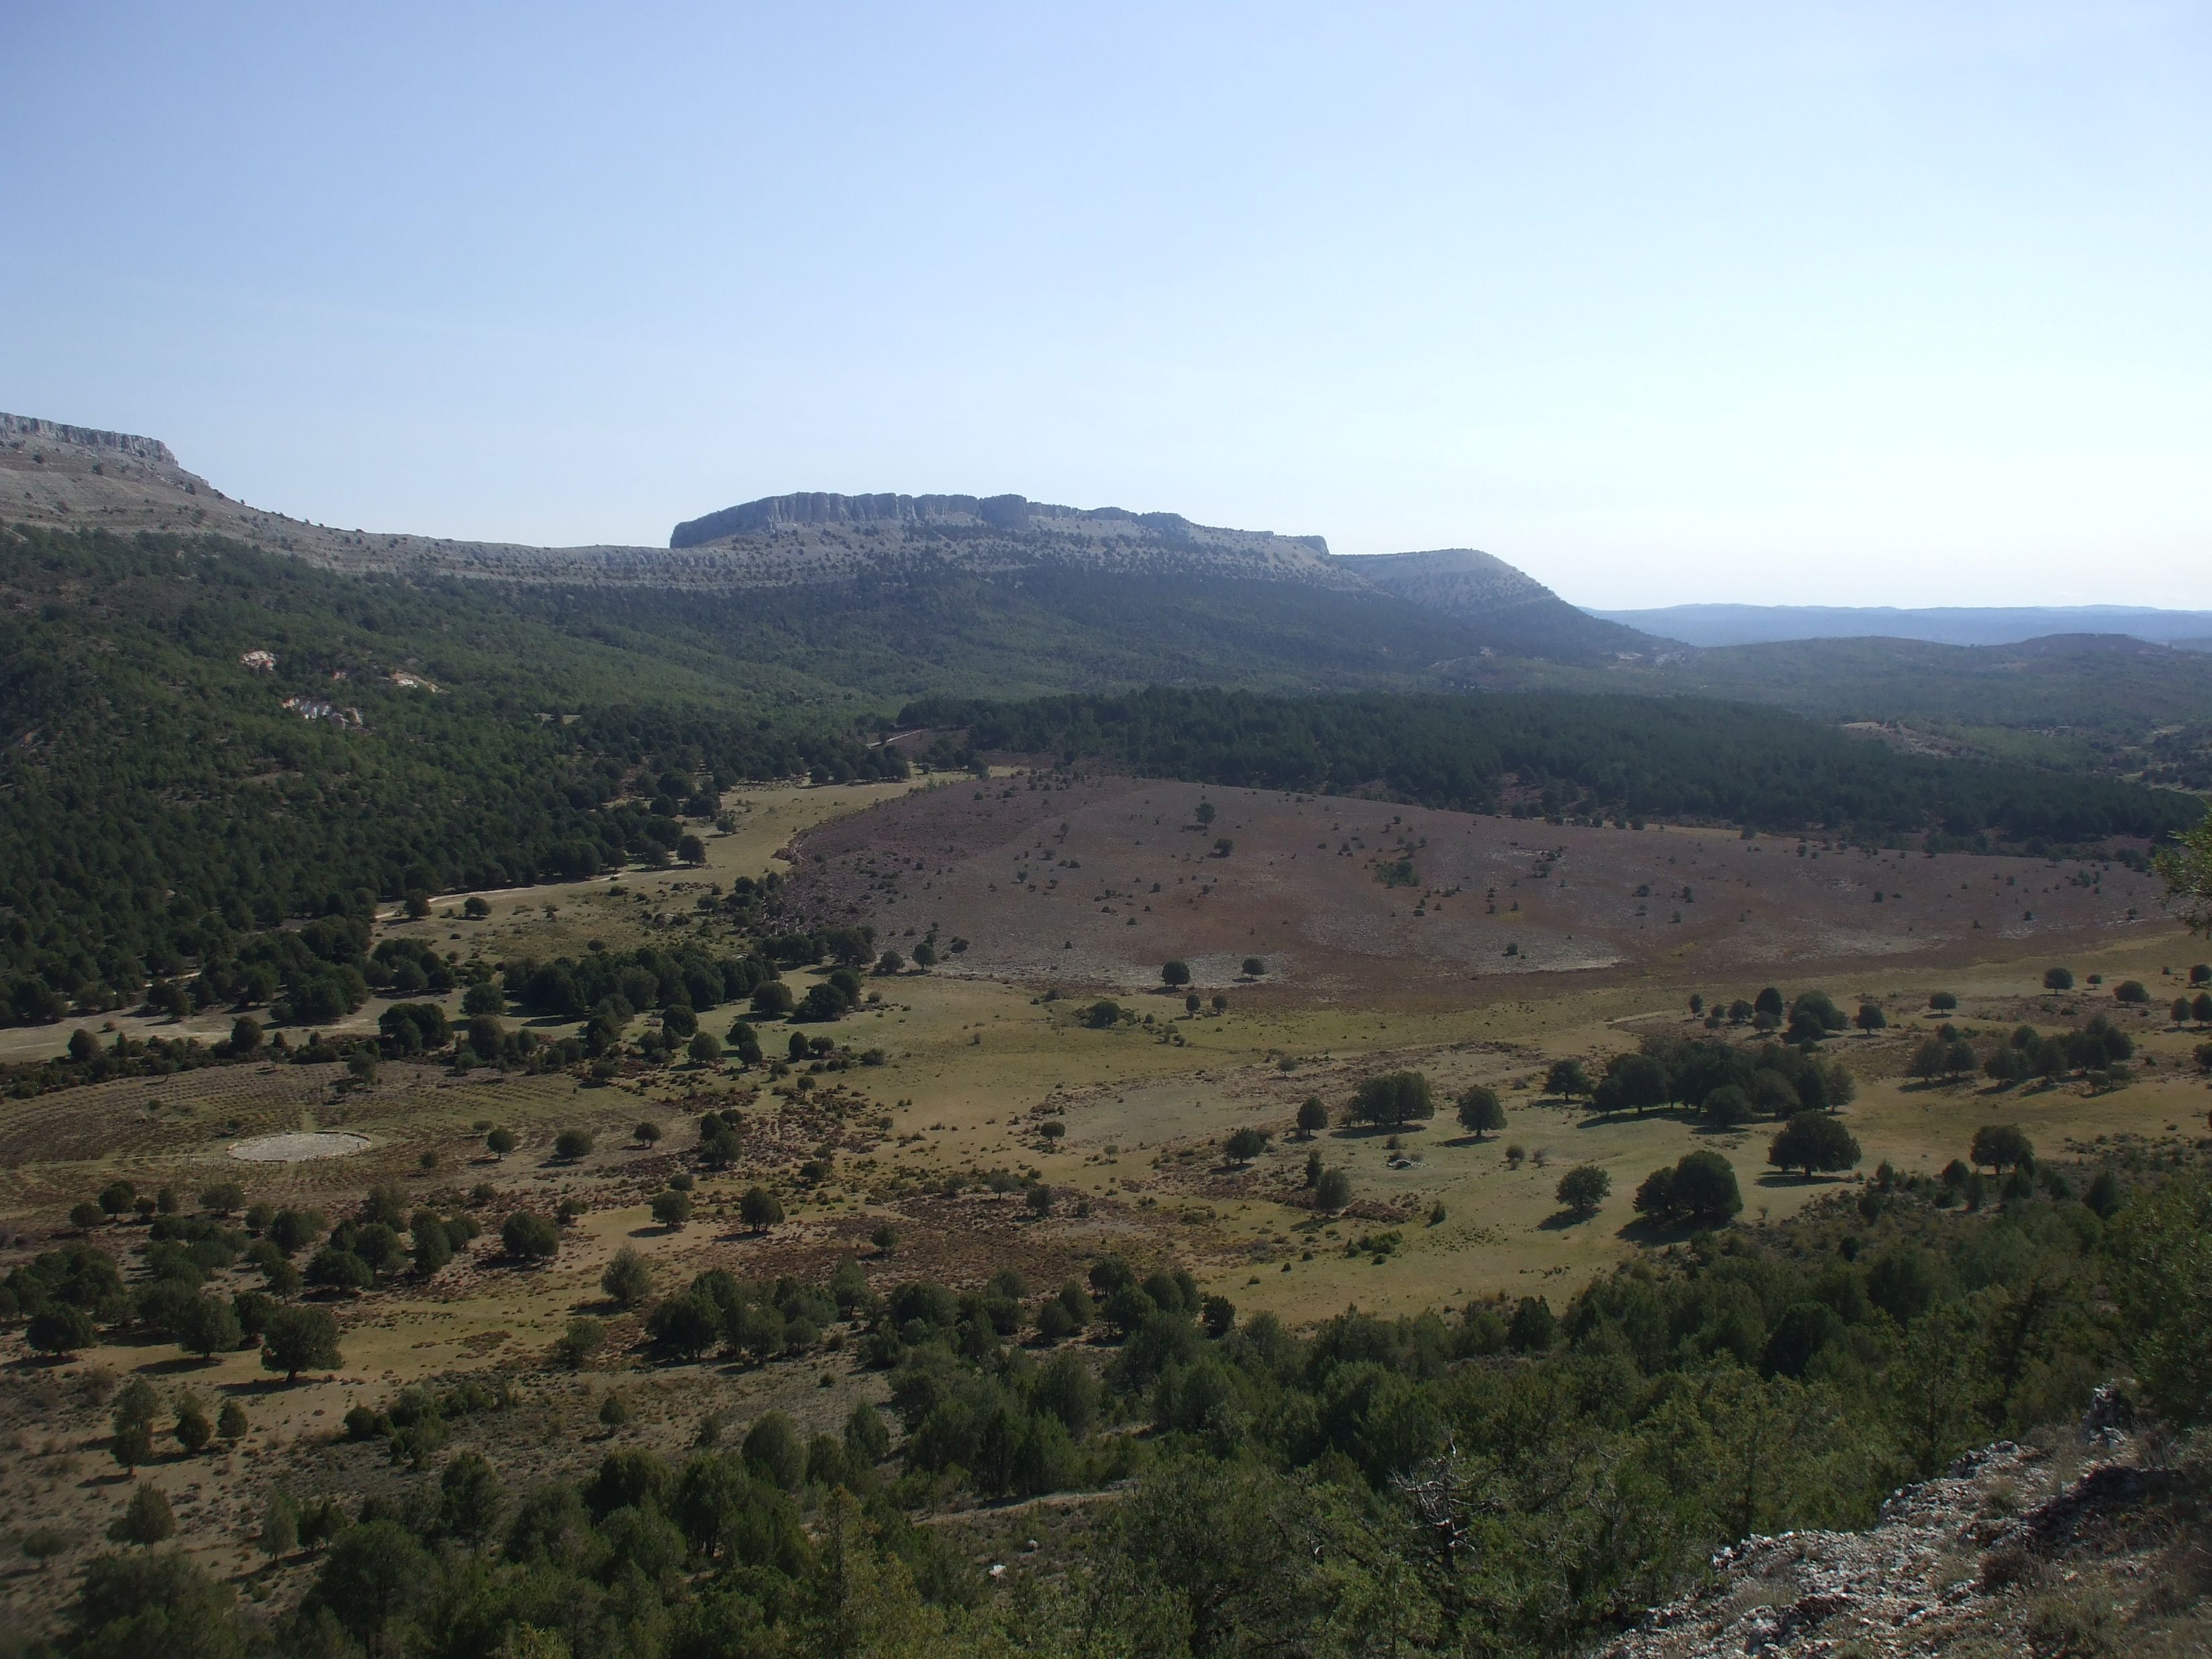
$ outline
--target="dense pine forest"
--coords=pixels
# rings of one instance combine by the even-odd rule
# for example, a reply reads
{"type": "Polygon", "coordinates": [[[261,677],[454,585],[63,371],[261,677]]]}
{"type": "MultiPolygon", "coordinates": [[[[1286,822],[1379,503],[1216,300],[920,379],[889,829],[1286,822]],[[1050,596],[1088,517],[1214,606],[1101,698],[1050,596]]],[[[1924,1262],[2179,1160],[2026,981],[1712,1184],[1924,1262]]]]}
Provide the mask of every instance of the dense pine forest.
{"type": "Polygon", "coordinates": [[[1036,754],[1101,756],[1131,770],[1228,786],[1344,791],[1369,788],[1431,807],[1492,811],[1512,798],[1528,799],[1546,813],[1703,819],[1777,831],[1815,829],[1882,838],[1923,835],[2017,845],[2083,842],[2118,836],[2160,839],[2197,821],[2202,810],[2194,798],[2089,778],[2061,778],[2021,768],[1904,755],[1777,710],[1686,699],[1564,694],[1277,696],[1224,689],[1152,689],[1124,696],[1073,696],[1012,703],[929,700],[910,703],[899,716],[903,725],[964,729],[974,747],[1036,754]]]}

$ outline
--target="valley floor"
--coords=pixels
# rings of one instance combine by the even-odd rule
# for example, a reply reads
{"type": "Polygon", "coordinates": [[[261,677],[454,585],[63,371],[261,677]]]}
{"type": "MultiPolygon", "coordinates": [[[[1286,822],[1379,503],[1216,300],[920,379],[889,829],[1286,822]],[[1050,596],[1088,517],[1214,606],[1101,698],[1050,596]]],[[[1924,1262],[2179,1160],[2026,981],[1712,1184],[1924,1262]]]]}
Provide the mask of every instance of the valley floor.
{"type": "MultiPolygon", "coordinates": [[[[202,1363],[165,1344],[100,1346],[53,1365],[7,1340],[0,1489],[15,1528],[58,1527],[70,1546],[51,1566],[0,1578],[0,1617],[43,1620],[130,1490],[104,1451],[107,1394],[128,1376],[243,1403],[252,1428],[235,1449],[150,1465],[204,1560],[281,1601],[297,1588],[255,1562],[246,1535],[270,1489],[372,1491],[398,1477],[375,1444],[331,1443],[345,1412],[419,1379],[472,1375],[528,1382],[522,1418],[501,1428],[508,1479],[581,1471],[614,1441],[678,1453],[714,1413],[738,1423],[780,1407],[812,1433],[885,1387],[845,1348],[768,1365],[656,1364],[599,1280],[618,1247],[641,1251],[665,1288],[704,1268],[818,1278],[854,1255],[878,1286],[924,1275],[969,1287],[1009,1264],[1046,1287],[1105,1251],[1188,1264],[1206,1291],[1300,1323],[1356,1305],[1392,1313],[1573,1289],[1630,1256],[1680,1241],[1636,1218],[1628,1200],[1644,1175],[1698,1146],[1721,1151],[1744,1187],[1747,1224],[1788,1216],[1888,1164],[1905,1175],[1938,1171],[1989,1121],[2019,1124],[2047,1154],[2194,1144],[2212,1097],[2191,1055],[2207,1036],[2165,1014],[2202,945],[2160,916],[2149,877],[2019,860],[1881,855],[1674,830],[1572,830],[1331,799],[1212,791],[1212,823],[1190,830],[1201,794],[1188,786],[1104,778],[1060,789],[1020,773],[979,784],[742,791],[703,867],[492,895],[489,920],[459,921],[458,894],[428,921],[380,926],[490,959],[718,937],[693,902],[739,876],[787,871],[793,902],[823,921],[865,920],[902,951],[934,927],[944,965],[867,979],[870,1001],[835,1025],[800,1027],[884,1060],[774,1084],[758,1069],[633,1066],[611,1085],[392,1061],[359,1088],[336,1066],[231,1066],[0,1102],[0,1271],[70,1237],[65,1211],[115,1176],[185,1194],[235,1178],[253,1199],[343,1212],[377,1181],[496,1219],[519,1205],[581,1204],[555,1261],[529,1271],[502,1265],[489,1237],[434,1279],[339,1304],[344,1364],[286,1388],[242,1352],[202,1363]],[[1714,1133],[1672,1111],[1609,1118],[1540,1093],[1552,1060],[1601,1060],[1653,1031],[1698,1032],[1690,993],[1723,1006],[1770,984],[1883,1004],[1888,1029],[1826,1042],[1859,1079],[1848,1121],[1865,1154],[1856,1175],[1807,1180],[1766,1166],[1771,1123],[1714,1133]],[[2120,1018],[2139,1045],[2137,1081],[2112,1092],[1910,1079],[1911,1050],[1946,1018],[1967,1033],[2070,1025],[2096,1007],[2120,1018]],[[1443,1102],[1476,1081],[1504,1097],[1507,1128],[1476,1139],[1442,1115],[1396,1137],[1339,1127],[1298,1138],[1298,1103],[1318,1095],[1336,1115],[1360,1079],[1400,1066],[1425,1072],[1443,1102]],[[252,1137],[306,1129],[362,1134],[360,1153],[290,1164],[243,1164],[228,1150],[252,1137]],[[696,1116],[734,1110],[744,1156],[726,1172],[696,1169],[696,1116]],[[1588,1162],[1611,1176],[1612,1197],[1588,1220],[1564,1212],[1553,1194],[1562,1170],[1588,1162]],[[551,1346],[580,1312],[607,1319],[608,1344],[582,1370],[554,1368],[551,1346]],[[661,1228],[646,1206],[678,1168],[697,1170],[692,1224],[661,1228]],[[1317,1212],[1304,1176],[1310,1152],[1352,1178],[1347,1212],[1317,1212]],[[762,1182],[781,1190],[787,1219],[762,1234],[738,1223],[738,1195],[762,1182]],[[1168,957],[1188,961],[1201,1007],[1155,987],[1168,957]],[[1271,1139],[1249,1164],[1224,1158],[1225,1135],[1249,1125],[1271,1139]],[[2064,962],[2083,985],[2063,998],[2040,989],[2045,968],[2064,962]],[[556,1161],[555,1135],[591,1130],[591,1154],[556,1161]],[[2133,978],[2151,990],[2144,1010],[2115,1005],[2109,988],[2133,978]],[[595,1425],[609,1392],[631,1407],[620,1431],[595,1425]],[[1098,999],[1116,999],[1139,1018],[1093,1028],[1098,999]],[[492,1126],[519,1138],[503,1160],[482,1150],[492,1126]],[[668,1131],[654,1148],[631,1139],[642,1119],[668,1131]],[[1040,1215],[1024,1193],[1041,1182],[1055,1199],[1040,1215]],[[1411,885],[1377,873],[1408,858],[1411,885]]],[[[9,1059],[55,1049],[67,1028],[0,1033],[9,1059]]],[[[345,1023],[373,1031],[380,1002],[345,1023]]]]}

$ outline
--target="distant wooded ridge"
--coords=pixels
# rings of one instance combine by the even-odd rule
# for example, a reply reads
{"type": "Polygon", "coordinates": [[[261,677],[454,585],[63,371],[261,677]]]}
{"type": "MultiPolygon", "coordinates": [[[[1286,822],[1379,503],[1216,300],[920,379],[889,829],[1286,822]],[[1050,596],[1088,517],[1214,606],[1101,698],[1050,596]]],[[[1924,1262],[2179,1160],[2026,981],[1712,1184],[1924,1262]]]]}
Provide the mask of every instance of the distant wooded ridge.
{"type": "Polygon", "coordinates": [[[1625,611],[1583,607],[1594,617],[1701,647],[1828,638],[1891,638],[1964,646],[2013,644],[2053,636],[2112,634],[2200,650],[2212,649],[2212,611],[2183,611],[2106,605],[2071,607],[1892,607],[1766,606],[1737,604],[1694,604],[1625,611]]]}

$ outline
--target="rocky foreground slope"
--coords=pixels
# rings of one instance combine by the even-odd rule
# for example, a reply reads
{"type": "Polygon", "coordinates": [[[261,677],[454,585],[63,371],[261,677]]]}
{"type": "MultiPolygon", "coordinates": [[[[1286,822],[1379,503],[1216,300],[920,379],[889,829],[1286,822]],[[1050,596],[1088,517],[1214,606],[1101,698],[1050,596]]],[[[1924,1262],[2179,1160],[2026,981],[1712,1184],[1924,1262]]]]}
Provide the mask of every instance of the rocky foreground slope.
{"type": "Polygon", "coordinates": [[[1639,1627],[1602,1650],[1605,1659],[1718,1659],[1718,1656],[1771,1655],[1778,1659],[1877,1659],[1905,1655],[2087,1656],[2123,1653],[2174,1659],[2212,1653],[2212,1531],[2207,1530],[2212,1477],[2203,1454],[2172,1459],[2171,1448],[2124,1431],[2125,1407],[2107,1392],[2080,1435],[2033,1447],[2003,1442],[1963,1457],[1942,1478],[1897,1492],[1874,1528],[1860,1534],[1809,1531],[1750,1538],[1719,1553],[1707,1583],[1650,1614],[1639,1627]]]}

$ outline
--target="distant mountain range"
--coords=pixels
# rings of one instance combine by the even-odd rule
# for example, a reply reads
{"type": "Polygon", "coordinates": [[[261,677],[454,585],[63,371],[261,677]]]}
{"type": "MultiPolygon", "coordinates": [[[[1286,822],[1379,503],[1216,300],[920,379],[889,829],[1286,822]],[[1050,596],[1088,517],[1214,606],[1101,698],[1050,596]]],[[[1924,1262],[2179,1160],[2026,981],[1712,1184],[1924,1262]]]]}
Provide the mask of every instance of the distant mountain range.
{"type": "Polygon", "coordinates": [[[2052,635],[2120,635],[2153,642],[2212,649],[2212,611],[2179,611],[2110,605],[2069,607],[1940,607],[1910,609],[1886,607],[1763,606],[1733,604],[1695,604],[1638,610],[1591,611],[1593,616],[1698,647],[1723,647],[1818,639],[1887,638],[1962,646],[2007,645],[2052,635]]]}

